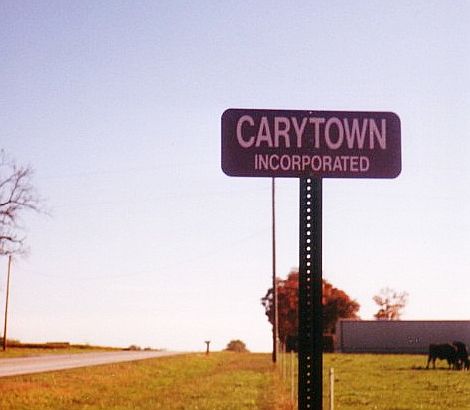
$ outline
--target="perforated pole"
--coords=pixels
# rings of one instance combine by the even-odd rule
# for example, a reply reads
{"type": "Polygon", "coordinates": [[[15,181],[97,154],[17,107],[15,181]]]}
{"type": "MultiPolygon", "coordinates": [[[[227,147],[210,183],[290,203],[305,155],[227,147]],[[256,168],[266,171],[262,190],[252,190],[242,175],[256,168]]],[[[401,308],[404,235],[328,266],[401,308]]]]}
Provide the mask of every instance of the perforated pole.
{"type": "Polygon", "coordinates": [[[272,197],[272,251],[272,271],[273,293],[273,305],[272,305],[274,313],[273,328],[273,342],[272,359],[273,363],[277,363],[278,351],[278,331],[279,327],[278,310],[278,293],[276,277],[276,227],[275,223],[276,219],[275,208],[275,178],[272,178],[272,187],[271,191],[272,197]]]}
{"type": "Polygon", "coordinates": [[[298,356],[299,366],[298,372],[299,376],[298,385],[298,410],[310,409],[315,410],[322,410],[322,386],[323,344],[322,335],[323,331],[322,316],[322,179],[300,178],[300,185],[299,262],[299,327],[298,331],[299,343],[299,352],[298,356]]]}

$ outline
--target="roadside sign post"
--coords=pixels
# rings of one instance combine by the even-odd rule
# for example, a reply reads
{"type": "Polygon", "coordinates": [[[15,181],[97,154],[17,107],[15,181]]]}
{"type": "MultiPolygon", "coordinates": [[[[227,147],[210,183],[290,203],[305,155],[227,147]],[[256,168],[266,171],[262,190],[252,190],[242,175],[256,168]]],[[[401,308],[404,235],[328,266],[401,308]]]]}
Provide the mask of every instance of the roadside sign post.
{"type": "Polygon", "coordinates": [[[299,200],[299,318],[298,341],[298,409],[322,410],[323,350],[322,296],[322,178],[396,178],[401,171],[401,133],[400,120],[396,114],[389,112],[304,111],[293,110],[229,109],[222,114],[222,169],[228,176],[257,177],[294,177],[300,179],[299,200]]]}
{"type": "Polygon", "coordinates": [[[322,319],[322,179],[308,178],[300,178],[299,245],[299,313],[298,346],[298,409],[322,409],[323,324],[322,319]]]}
{"type": "Polygon", "coordinates": [[[206,355],[209,355],[210,351],[210,346],[209,348],[210,342],[211,341],[205,341],[206,347],[206,355]]]}

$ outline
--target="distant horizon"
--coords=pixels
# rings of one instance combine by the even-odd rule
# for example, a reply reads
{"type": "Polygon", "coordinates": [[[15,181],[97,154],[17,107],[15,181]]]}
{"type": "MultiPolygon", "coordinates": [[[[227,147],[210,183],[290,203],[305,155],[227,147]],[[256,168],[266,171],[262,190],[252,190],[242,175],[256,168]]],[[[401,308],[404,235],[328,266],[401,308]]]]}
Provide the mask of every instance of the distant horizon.
{"type": "MultiPolygon", "coordinates": [[[[186,351],[179,349],[173,349],[171,346],[167,347],[163,347],[148,345],[143,346],[136,343],[132,343],[126,346],[118,345],[89,343],[77,342],[69,340],[64,340],[60,341],[54,340],[44,340],[40,341],[26,340],[20,340],[13,337],[12,338],[8,337],[7,341],[17,341],[21,344],[43,344],[66,343],[70,344],[72,346],[83,346],[126,349],[131,346],[135,346],[143,350],[147,348],[158,350],[181,351],[186,351]]],[[[402,319],[395,320],[379,319],[364,319],[360,318],[341,318],[337,321],[350,321],[373,322],[440,322],[470,322],[470,319],[402,319]]],[[[273,349],[267,350],[252,350],[247,344],[247,347],[250,352],[265,353],[271,353],[273,349]]],[[[200,349],[192,351],[199,352],[206,352],[206,346],[203,341],[200,349]]],[[[225,347],[213,350],[211,346],[211,351],[220,351],[225,350],[226,346],[232,339],[227,341],[225,347]]],[[[4,340],[1,336],[0,340],[4,340]]]]}

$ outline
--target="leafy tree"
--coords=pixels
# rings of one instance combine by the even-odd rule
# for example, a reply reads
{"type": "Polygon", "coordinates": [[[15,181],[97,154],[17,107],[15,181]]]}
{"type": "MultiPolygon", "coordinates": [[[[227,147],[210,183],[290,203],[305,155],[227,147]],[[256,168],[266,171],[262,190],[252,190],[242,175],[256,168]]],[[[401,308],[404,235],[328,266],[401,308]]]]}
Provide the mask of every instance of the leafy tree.
{"type": "MultiPolygon", "coordinates": [[[[291,271],[286,279],[276,278],[278,294],[278,309],[279,337],[282,343],[288,345],[295,342],[297,338],[298,324],[298,299],[299,273],[296,271],[291,271]]],[[[357,312],[359,311],[360,305],[349,297],[345,292],[335,287],[325,280],[323,280],[323,317],[324,333],[329,334],[334,333],[337,321],[341,318],[358,318],[357,312]]],[[[274,320],[273,301],[273,290],[271,287],[261,301],[269,321],[272,324],[274,320]]]]}
{"type": "Polygon", "coordinates": [[[323,279],[323,314],[324,332],[331,334],[335,333],[336,324],[339,319],[359,319],[358,313],[360,306],[356,301],[351,299],[344,291],[334,287],[327,281],[323,279]]]}
{"type": "Polygon", "coordinates": [[[13,161],[9,159],[4,151],[0,149],[0,255],[5,255],[23,253],[25,250],[25,238],[21,233],[21,216],[27,211],[33,211],[38,212],[42,211],[41,206],[41,202],[31,182],[33,171],[31,167],[27,166],[19,166],[13,161]]]}
{"type": "Polygon", "coordinates": [[[233,340],[229,342],[225,350],[227,351],[231,351],[239,353],[245,353],[250,351],[246,348],[246,347],[245,343],[243,341],[239,340],[233,340]]]}
{"type": "MultiPolygon", "coordinates": [[[[298,272],[291,272],[284,281],[284,279],[276,278],[278,306],[278,332],[279,338],[283,344],[287,343],[289,338],[297,338],[298,320],[298,272]]],[[[273,295],[273,288],[270,288],[261,300],[263,307],[270,323],[274,324],[273,295]]]]}
{"type": "Polygon", "coordinates": [[[401,315],[402,311],[406,305],[408,300],[408,292],[399,292],[387,287],[380,290],[379,294],[373,297],[374,302],[380,307],[378,311],[374,316],[377,320],[400,320],[401,315]]]}

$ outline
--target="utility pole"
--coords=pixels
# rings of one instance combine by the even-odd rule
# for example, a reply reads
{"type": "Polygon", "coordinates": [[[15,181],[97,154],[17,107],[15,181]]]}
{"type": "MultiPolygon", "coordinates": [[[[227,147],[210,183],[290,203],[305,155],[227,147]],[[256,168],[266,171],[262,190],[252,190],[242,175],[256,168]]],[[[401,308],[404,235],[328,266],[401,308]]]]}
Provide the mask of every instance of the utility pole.
{"type": "Polygon", "coordinates": [[[273,307],[274,311],[273,332],[273,348],[272,359],[273,363],[277,363],[278,343],[278,329],[279,325],[278,310],[278,295],[277,291],[276,270],[276,240],[275,217],[275,178],[272,178],[272,244],[272,264],[273,296],[273,307]]]}
{"type": "Polygon", "coordinates": [[[5,311],[4,322],[3,343],[3,351],[6,351],[7,343],[7,316],[8,312],[9,294],[10,279],[11,265],[12,257],[13,256],[9,255],[8,264],[7,279],[6,296],[5,311]]]}

